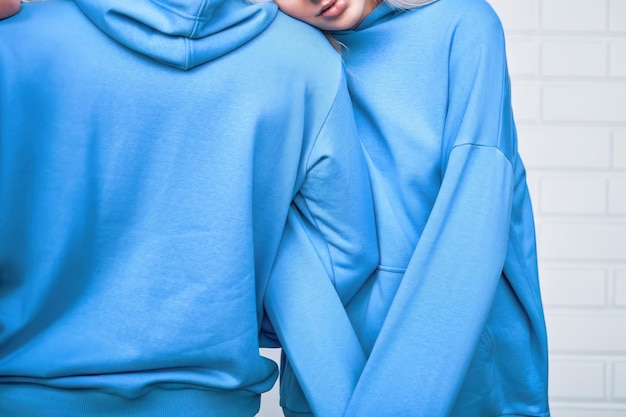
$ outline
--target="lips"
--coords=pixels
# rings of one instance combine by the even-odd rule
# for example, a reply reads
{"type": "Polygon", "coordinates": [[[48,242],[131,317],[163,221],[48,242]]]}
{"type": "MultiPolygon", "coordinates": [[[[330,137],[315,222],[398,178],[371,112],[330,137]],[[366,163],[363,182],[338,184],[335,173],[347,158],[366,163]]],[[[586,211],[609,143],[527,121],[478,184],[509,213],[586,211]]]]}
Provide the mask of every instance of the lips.
{"type": "Polygon", "coordinates": [[[331,0],[330,2],[323,6],[317,16],[321,16],[325,14],[327,12],[336,4],[337,0],[331,0]]]}
{"type": "Polygon", "coordinates": [[[333,20],[344,14],[343,13],[349,8],[349,0],[329,0],[326,4],[322,5],[322,7],[319,11],[317,17],[321,17],[326,20],[330,19],[333,20]]]}

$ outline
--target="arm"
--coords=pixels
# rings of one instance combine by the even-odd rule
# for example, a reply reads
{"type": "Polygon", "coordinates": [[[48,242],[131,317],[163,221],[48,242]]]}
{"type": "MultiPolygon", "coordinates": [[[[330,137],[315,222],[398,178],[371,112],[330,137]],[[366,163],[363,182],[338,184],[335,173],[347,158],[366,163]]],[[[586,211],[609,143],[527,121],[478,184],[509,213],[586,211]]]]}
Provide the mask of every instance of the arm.
{"type": "Polygon", "coordinates": [[[326,265],[337,292],[344,305],[350,301],[378,265],[378,250],[374,217],[374,212],[369,175],[356,129],[351,102],[347,91],[346,80],[342,77],[334,103],[317,138],[308,160],[306,180],[294,198],[294,202],[302,216],[311,227],[311,236],[318,232],[326,244],[319,252],[323,258],[327,258],[326,265]]]}
{"type": "Polygon", "coordinates": [[[489,310],[505,257],[512,176],[508,161],[493,148],[475,148],[467,146],[453,152],[451,160],[454,172],[448,172],[435,207],[405,274],[349,407],[347,416],[393,415],[444,416],[453,402],[477,343],[489,310]],[[474,180],[466,180],[465,176],[472,176],[474,180]],[[491,165],[489,170],[484,169],[483,165],[491,165]]]}
{"type": "Polygon", "coordinates": [[[510,154],[515,148],[503,41],[499,24],[458,27],[450,54],[449,84],[449,107],[443,139],[442,181],[438,196],[347,411],[345,416],[358,417],[383,415],[446,416],[452,407],[482,332],[505,261],[514,183],[510,154]]]}
{"type": "Polygon", "coordinates": [[[21,7],[21,0],[0,0],[0,20],[12,16],[20,11],[21,7]]]}
{"type": "Polygon", "coordinates": [[[342,415],[365,363],[365,356],[341,301],[349,300],[369,276],[378,263],[378,255],[369,178],[353,122],[350,102],[343,80],[335,103],[321,130],[309,159],[306,179],[291,207],[286,227],[265,295],[265,307],[267,313],[306,397],[316,416],[330,417],[342,415]]]}
{"type": "Polygon", "coordinates": [[[365,355],[334,287],[307,231],[310,227],[293,206],[289,213],[288,219],[272,274],[268,283],[265,298],[266,312],[309,404],[316,416],[333,417],[342,415],[365,364],[365,355]]]}

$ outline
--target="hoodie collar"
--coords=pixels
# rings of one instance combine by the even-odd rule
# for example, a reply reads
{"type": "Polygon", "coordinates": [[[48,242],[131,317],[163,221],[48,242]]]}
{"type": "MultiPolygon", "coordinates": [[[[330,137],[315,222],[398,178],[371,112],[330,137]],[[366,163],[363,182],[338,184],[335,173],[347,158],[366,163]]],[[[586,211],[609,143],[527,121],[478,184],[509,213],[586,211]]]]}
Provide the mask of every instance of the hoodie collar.
{"type": "MultiPolygon", "coordinates": [[[[369,28],[392,18],[397,15],[406,11],[406,10],[395,8],[385,1],[381,1],[377,7],[355,28],[350,30],[336,31],[331,32],[333,36],[338,35],[346,35],[356,31],[357,32],[369,28]]],[[[439,0],[430,0],[413,8],[419,8],[427,6],[438,1],[439,0]]]]}
{"type": "Polygon", "coordinates": [[[241,46],[257,36],[270,25],[277,13],[277,6],[272,2],[252,4],[244,0],[74,0],[83,13],[98,27],[109,36],[129,48],[158,61],[180,69],[189,69],[218,58],[241,46]]]}

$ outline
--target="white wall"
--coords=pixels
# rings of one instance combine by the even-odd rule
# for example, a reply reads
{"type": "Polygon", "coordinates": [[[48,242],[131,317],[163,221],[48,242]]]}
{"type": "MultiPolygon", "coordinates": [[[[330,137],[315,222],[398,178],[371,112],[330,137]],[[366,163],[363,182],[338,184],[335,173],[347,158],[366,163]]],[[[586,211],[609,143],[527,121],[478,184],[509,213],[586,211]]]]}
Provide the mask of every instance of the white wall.
{"type": "MultiPolygon", "coordinates": [[[[257,417],[283,417],[282,411],[279,405],[279,401],[278,382],[277,382],[272,390],[262,396],[260,412],[257,415],[257,417]]],[[[278,363],[280,362],[280,349],[262,349],[262,354],[278,363]]]]}
{"type": "Polygon", "coordinates": [[[550,393],[553,417],[626,417],[626,0],[490,0],[503,22],[506,31],[514,104],[520,139],[520,151],[527,167],[537,224],[541,282],[548,326],[550,349],[550,393]]]}
{"type": "MultiPolygon", "coordinates": [[[[503,20],[507,37],[509,65],[512,78],[514,107],[519,131],[520,151],[526,164],[536,217],[541,280],[550,344],[550,394],[553,417],[626,417],[626,0],[489,0],[503,20]]],[[[279,417],[281,413],[277,405],[277,393],[274,389],[263,401],[260,417],[279,417]]]]}

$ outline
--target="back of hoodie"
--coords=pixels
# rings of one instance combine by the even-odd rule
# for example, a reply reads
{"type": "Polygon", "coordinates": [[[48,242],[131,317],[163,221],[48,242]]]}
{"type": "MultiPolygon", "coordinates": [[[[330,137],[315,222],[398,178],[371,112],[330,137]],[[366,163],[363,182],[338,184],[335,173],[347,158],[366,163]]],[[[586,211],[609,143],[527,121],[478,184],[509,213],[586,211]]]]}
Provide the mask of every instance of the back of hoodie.
{"type": "Polygon", "coordinates": [[[276,364],[260,356],[258,341],[264,291],[281,241],[290,204],[295,199],[310,224],[314,224],[329,246],[319,251],[333,263],[328,267],[354,291],[377,263],[369,188],[345,88],[340,58],[318,31],[279,13],[273,3],[250,5],[244,0],[75,0],[54,0],[25,6],[18,15],[0,23],[0,416],[253,416],[258,410],[260,393],[269,390],[277,377],[276,364]]]}

